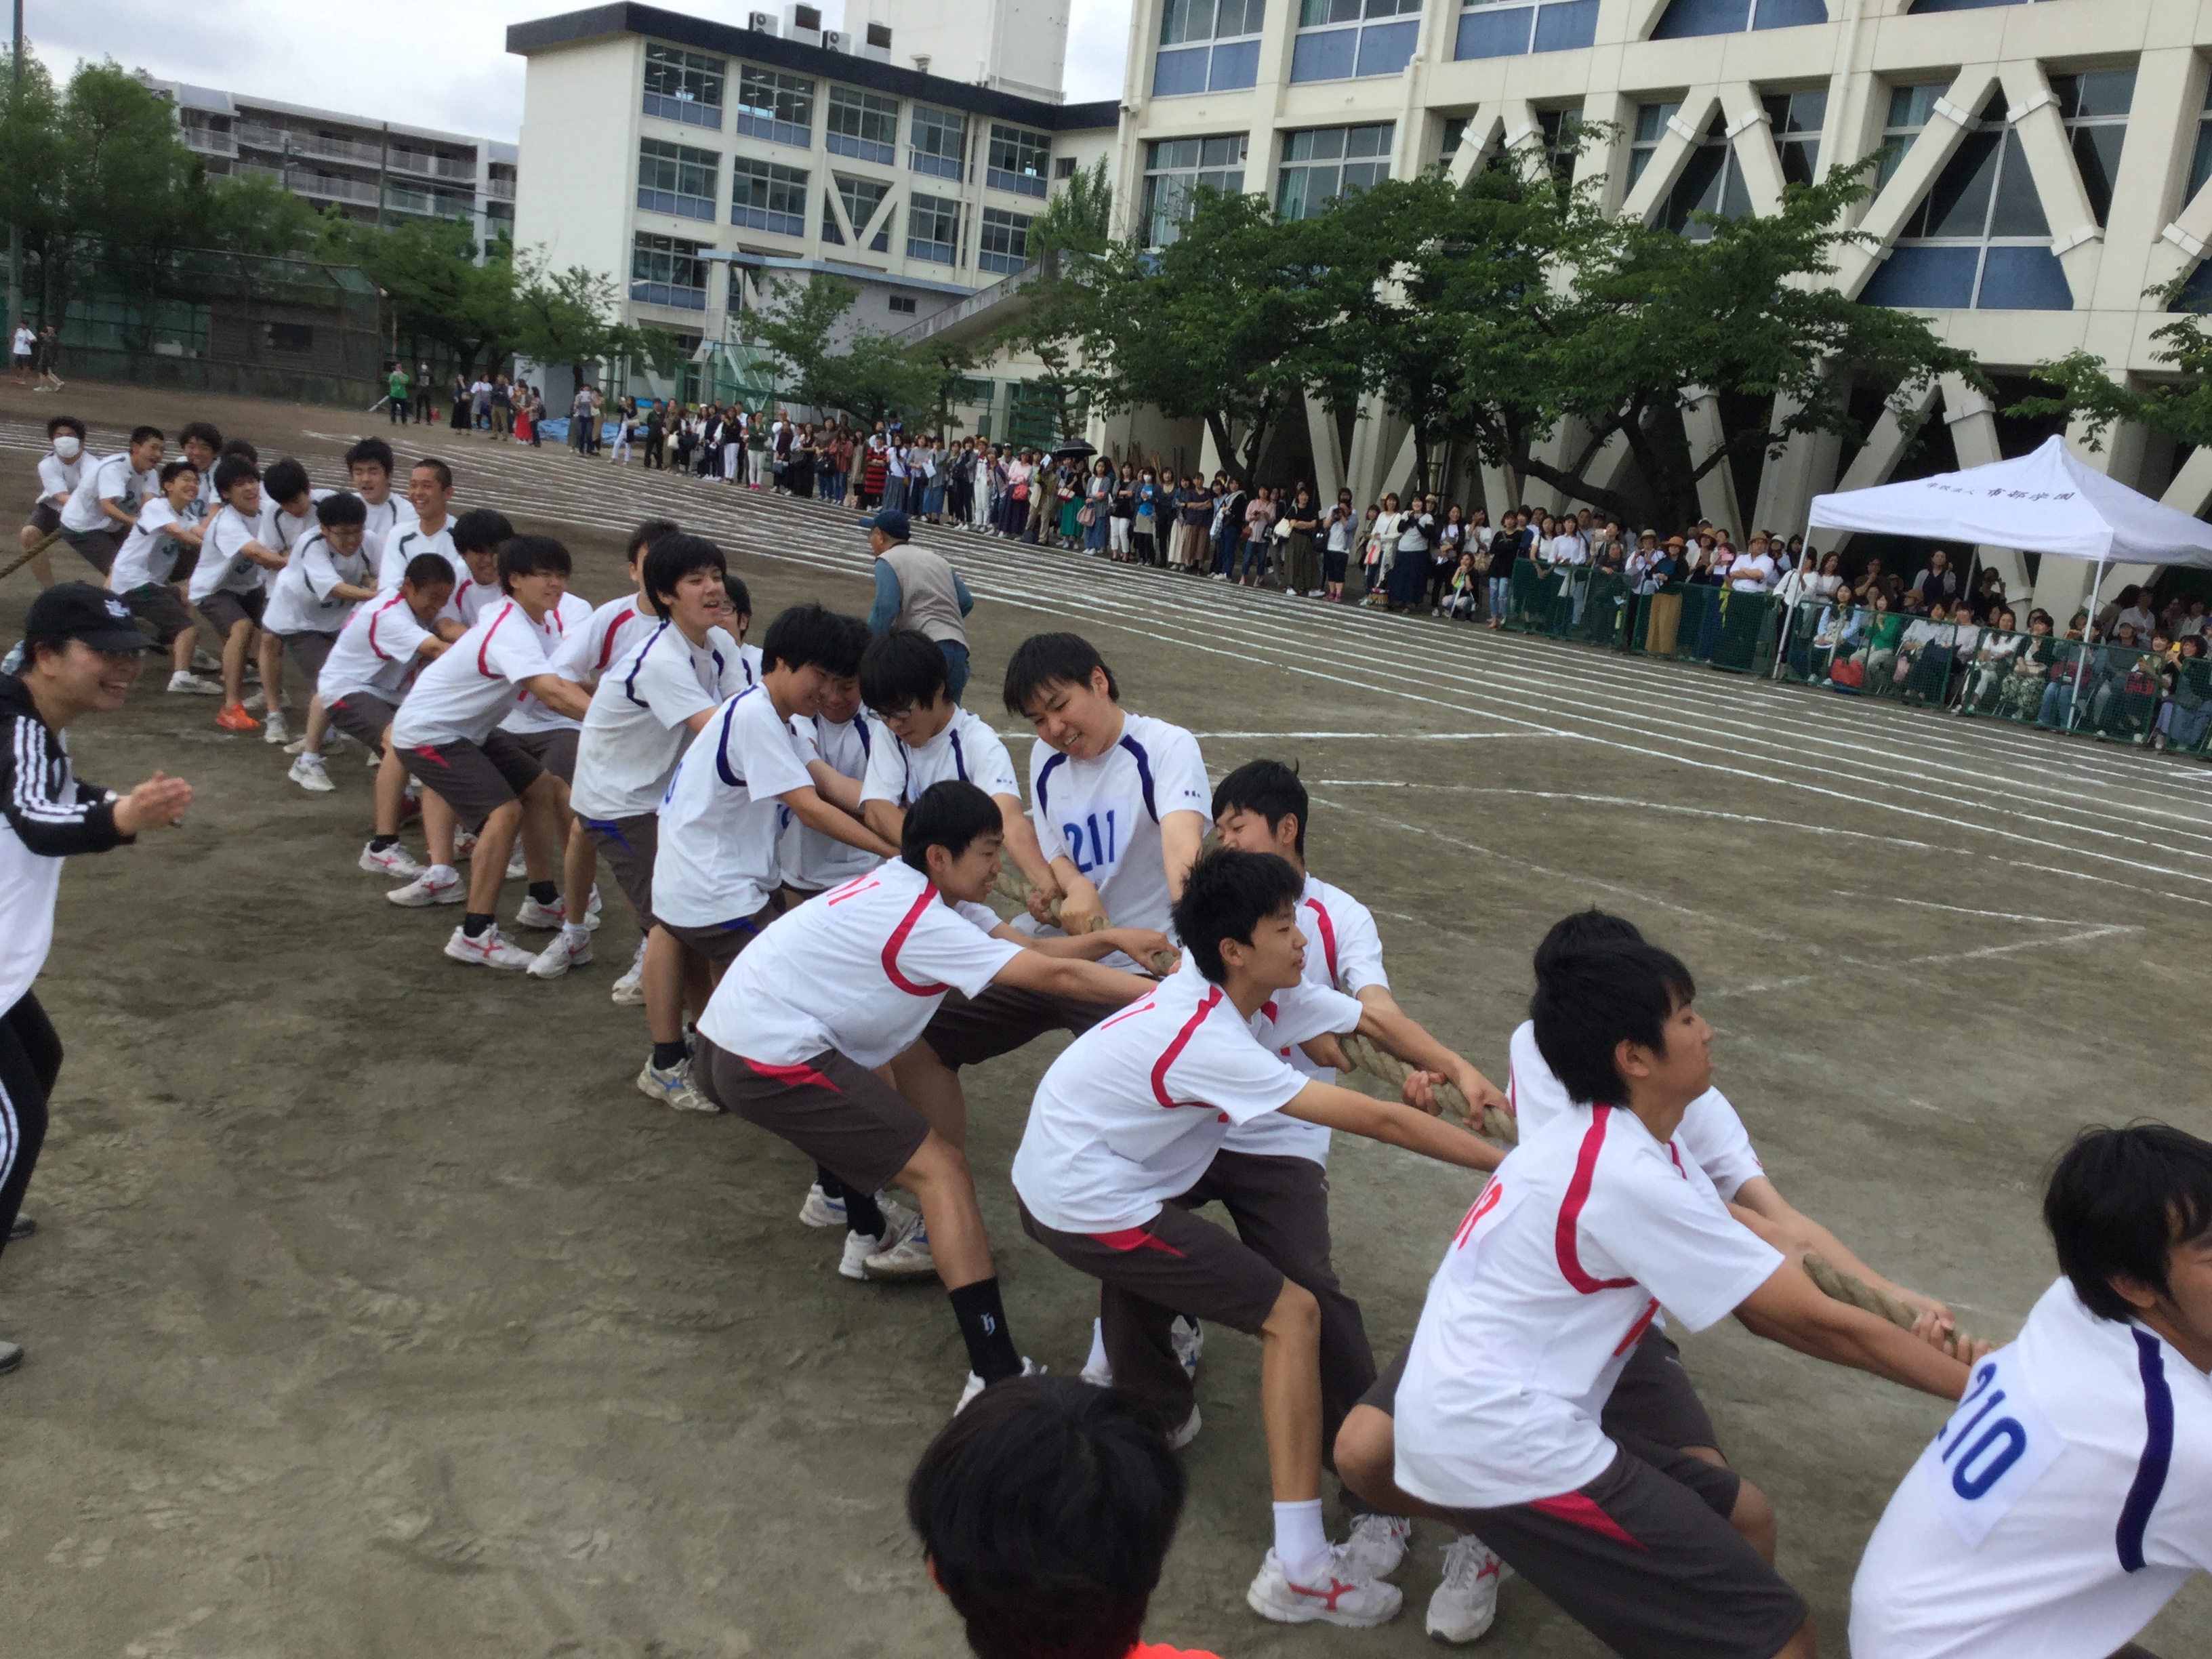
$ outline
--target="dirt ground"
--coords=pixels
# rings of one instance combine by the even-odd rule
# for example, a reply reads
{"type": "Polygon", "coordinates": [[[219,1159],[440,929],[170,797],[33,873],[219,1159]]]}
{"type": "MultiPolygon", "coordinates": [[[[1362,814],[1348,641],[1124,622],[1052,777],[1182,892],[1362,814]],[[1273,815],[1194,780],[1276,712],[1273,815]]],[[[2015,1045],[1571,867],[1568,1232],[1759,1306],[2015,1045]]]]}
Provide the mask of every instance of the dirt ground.
{"type": "MultiPolygon", "coordinates": [[[[635,1093],[644,1022],[606,998],[635,935],[611,890],[596,965],[553,985],[462,970],[438,954],[451,915],[394,910],[353,863],[368,822],[368,775],[349,752],[322,799],[288,786],[277,750],[214,728],[209,701],[164,698],[151,674],[125,712],[72,732],[82,775],[125,787],[161,766],[198,786],[185,826],[69,869],[42,996],[70,1049],[29,1209],[41,1226],[0,1268],[0,1328],[31,1356],[0,1388],[0,1621],[10,1654],[194,1659],[326,1656],[944,1656],[966,1651],[902,1521],[903,1479],[950,1407],[965,1365],[938,1291],[854,1285],[835,1274],[836,1240],[796,1223],[809,1173],[795,1152],[737,1120],[678,1118],[635,1093]]],[[[971,707],[1012,732],[990,690],[1012,644],[1044,625],[1088,632],[1118,671],[1127,705],[1193,726],[1216,775],[1255,755],[1297,760],[1316,795],[1310,860],[1380,914],[1394,983],[1413,1013],[1499,1079],[1541,929],[1572,906],[1618,908],[1690,962],[1721,1038],[1719,1070],[1779,1188],[1892,1275],[1952,1300],[1971,1328],[2008,1336],[2054,1273],[2036,1212],[2042,1171],[2076,1124],[2159,1115],[2207,1134],[2201,939],[2212,908],[2211,775],[2200,766],[1425,621],[1391,619],[944,534],[980,603],[971,707]]],[[[672,510],[731,549],[763,619],[801,597],[865,609],[865,544],[832,510],[317,409],[73,385],[58,402],[112,430],[204,416],[334,480],[336,451],[369,428],[454,461],[460,506],[492,505],[569,542],[586,599],[617,591],[618,530],[649,509],[672,510]]],[[[1812,1601],[1827,1651],[1842,1652],[1851,1573],[1887,1495],[1945,1413],[1940,1403],[1785,1352],[1729,1324],[1684,1344],[1732,1459],[1775,1499],[1785,1574],[1812,1601]]],[[[1443,1534],[1421,1528],[1398,1621],[1368,1633],[1264,1625],[1242,1602],[1269,1534],[1254,1342],[1214,1330],[1199,1384],[1206,1427],[1186,1454],[1193,1498],[1149,1624],[1152,1638],[1233,1656],[1417,1654],[1443,1534]]],[[[1340,1139],[1333,1169],[1338,1261],[1382,1358],[1402,1344],[1470,1183],[1461,1175],[1340,1139]]],[[[1056,1371],[1083,1363],[1091,1287],[1023,1239],[1004,1172],[1053,1042],[972,1073],[973,1157],[1018,1344],[1056,1371]]],[[[1601,1650],[1526,1584],[1510,1584],[1484,1651],[1581,1656],[1601,1650]]],[[[0,501],[27,503],[48,399],[0,388],[0,501]]],[[[2200,1579],[2143,1638],[2167,1659],[2212,1659],[2212,1593],[2200,1579]]],[[[0,583],[0,632],[15,629],[32,588],[0,583]]]]}

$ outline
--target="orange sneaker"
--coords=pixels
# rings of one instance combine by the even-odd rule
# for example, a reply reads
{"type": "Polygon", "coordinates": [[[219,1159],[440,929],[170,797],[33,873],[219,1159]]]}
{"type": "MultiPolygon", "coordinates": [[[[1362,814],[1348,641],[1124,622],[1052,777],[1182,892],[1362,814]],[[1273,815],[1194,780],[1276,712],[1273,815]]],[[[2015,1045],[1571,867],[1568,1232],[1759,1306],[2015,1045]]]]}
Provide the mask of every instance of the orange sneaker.
{"type": "Polygon", "coordinates": [[[225,707],[216,718],[215,723],[220,727],[234,732],[249,732],[259,729],[260,722],[246,712],[242,703],[234,703],[225,707]]]}

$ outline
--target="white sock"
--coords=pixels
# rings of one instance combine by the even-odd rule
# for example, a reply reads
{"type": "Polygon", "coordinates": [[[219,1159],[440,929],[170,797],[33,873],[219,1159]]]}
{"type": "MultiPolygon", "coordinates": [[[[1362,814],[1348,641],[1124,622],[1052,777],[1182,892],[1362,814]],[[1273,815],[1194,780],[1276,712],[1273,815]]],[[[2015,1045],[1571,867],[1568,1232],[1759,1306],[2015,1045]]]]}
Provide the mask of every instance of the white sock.
{"type": "Polygon", "coordinates": [[[1109,1366],[1103,1338],[1103,1319],[1094,1317],[1091,1349],[1084,1367],[1085,1370],[1103,1370],[1109,1366]]]}
{"type": "Polygon", "coordinates": [[[1294,1583],[1312,1579],[1325,1565],[1331,1548],[1324,1530],[1321,1498],[1286,1503],[1279,1502],[1273,1504],[1275,1552],[1286,1576],[1294,1583]]]}
{"type": "Polygon", "coordinates": [[[588,942],[590,933],[588,927],[579,923],[564,921],[562,929],[563,942],[571,945],[579,945],[588,942]]]}
{"type": "Polygon", "coordinates": [[[453,866],[445,865],[434,865],[425,874],[423,879],[435,885],[441,880],[458,881],[458,872],[453,866]]]}

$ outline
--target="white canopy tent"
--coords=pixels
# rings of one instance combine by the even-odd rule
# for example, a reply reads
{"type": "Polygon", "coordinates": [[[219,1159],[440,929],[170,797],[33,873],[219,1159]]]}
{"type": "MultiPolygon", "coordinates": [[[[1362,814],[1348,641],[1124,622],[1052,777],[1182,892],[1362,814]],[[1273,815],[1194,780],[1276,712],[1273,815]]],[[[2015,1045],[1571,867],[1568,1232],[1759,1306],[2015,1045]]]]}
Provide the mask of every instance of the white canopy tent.
{"type": "MultiPolygon", "coordinates": [[[[2093,621],[2107,564],[2142,562],[2212,568],[2212,525],[2154,501],[2087,466],[2069,451],[2063,437],[2055,434],[2031,454],[1929,477],[1814,497],[1808,526],[1984,544],[2096,562],[2088,612],[2093,621]]],[[[2089,654],[2084,650],[2079,659],[2075,684],[2078,694],[2089,654]]]]}

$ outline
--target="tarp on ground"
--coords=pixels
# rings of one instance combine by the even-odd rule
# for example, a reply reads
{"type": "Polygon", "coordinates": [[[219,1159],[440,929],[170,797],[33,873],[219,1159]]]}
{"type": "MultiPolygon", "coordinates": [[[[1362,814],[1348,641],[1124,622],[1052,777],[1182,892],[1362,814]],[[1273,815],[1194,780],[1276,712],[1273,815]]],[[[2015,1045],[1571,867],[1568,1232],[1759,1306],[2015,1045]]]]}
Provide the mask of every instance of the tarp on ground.
{"type": "Polygon", "coordinates": [[[2212,568],[2212,525],[2161,504],[2091,468],[2070,453],[2063,437],[2055,435],[2030,454],[1935,477],[1815,496],[1809,514],[1810,526],[1973,544],[2113,563],[2170,564],[2212,568]]]}

